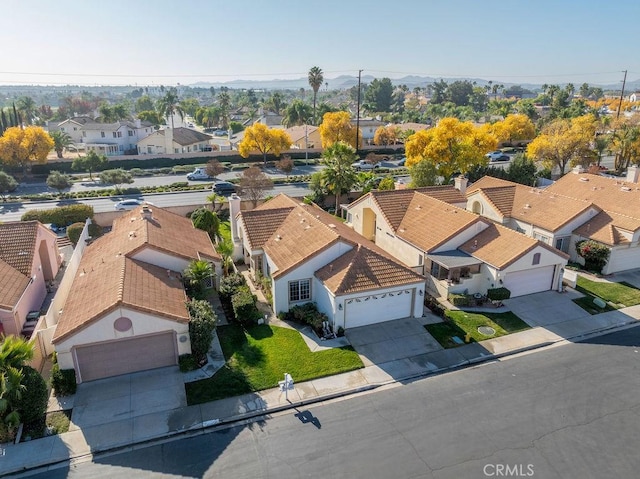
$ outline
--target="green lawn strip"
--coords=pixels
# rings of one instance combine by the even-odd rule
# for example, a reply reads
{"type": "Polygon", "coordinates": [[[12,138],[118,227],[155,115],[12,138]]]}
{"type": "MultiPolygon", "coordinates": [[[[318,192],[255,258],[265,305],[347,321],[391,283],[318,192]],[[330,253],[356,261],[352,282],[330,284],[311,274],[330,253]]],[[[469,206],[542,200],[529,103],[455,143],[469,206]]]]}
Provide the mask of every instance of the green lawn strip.
{"type": "Polygon", "coordinates": [[[612,282],[598,282],[589,280],[581,276],[578,276],[577,285],[577,290],[583,293],[598,297],[604,300],[618,305],[631,306],[640,304],[640,290],[629,283],[623,282],[618,283],[612,282]]]}
{"type": "Polygon", "coordinates": [[[530,329],[527,324],[511,312],[501,313],[478,313],[462,311],[447,311],[445,314],[449,321],[442,323],[430,325],[426,327],[429,332],[443,347],[448,348],[459,346],[450,339],[454,336],[458,336],[463,342],[468,332],[472,341],[480,341],[506,335],[523,330],[530,329]],[[481,334],[477,329],[481,326],[488,326],[492,328],[496,331],[494,335],[489,336],[481,334]]]}
{"type": "Polygon", "coordinates": [[[595,305],[593,301],[595,297],[589,294],[585,296],[571,300],[575,303],[590,314],[593,315],[598,314],[603,312],[612,311],[618,309],[608,304],[606,304],[605,308],[600,308],[595,305]]]}
{"type": "Polygon", "coordinates": [[[282,380],[285,372],[290,373],[296,382],[299,382],[349,371],[363,367],[361,360],[352,347],[338,348],[316,352],[310,352],[297,330],[265,325],[253,326],[244,331],[239,325],[220,326],[217,331],[228,364],[211,378],[186,385],[188,404],[192,405],[270,388],[277,387],[278,381],[282,380]]]}

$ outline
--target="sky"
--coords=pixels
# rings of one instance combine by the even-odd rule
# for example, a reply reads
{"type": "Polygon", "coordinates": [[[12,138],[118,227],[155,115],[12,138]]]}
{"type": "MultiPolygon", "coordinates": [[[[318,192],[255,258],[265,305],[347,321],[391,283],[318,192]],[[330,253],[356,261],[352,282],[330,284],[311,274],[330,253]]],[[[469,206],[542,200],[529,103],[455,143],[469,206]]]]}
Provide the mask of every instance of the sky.
{"type": "Polygon", "coordinates": [[[330,79],[344,74],[357,76],[358,69],[368,76],[397,78],[414,75],[442,78],[477,78],[504,83],[575,83],[605,84],[622,82],[623,70],[629,70],[628,80],[640,79],[640,0],[631,0],[353,0],[163,0],[145,1],[117,0],[0,0],[2,14],[0,70],[0,84],[165,85],[222,82],[238,79],[264,80],[306,77],[311,66],[320,66],[330,87],[330,79]]]}

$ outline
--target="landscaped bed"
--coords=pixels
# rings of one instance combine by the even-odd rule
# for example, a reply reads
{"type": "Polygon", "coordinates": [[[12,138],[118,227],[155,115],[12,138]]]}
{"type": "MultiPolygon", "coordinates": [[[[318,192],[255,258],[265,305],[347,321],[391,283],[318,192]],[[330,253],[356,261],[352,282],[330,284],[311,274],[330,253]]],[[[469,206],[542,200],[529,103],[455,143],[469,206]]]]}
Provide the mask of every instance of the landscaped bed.
{"type": "Polygon", "coordinates": [[[445,348],[457,347],[463,343],[468,333],[470,342],[475,342],[506,335],[525,330],[530,328],[527,324],[511,312],[501,313],[480,313],[455,310],[457,311],[446,311],[444,323],[431,324],[425,326],[429,333],[445,348]],[[483,334],[478,331],[478,327],[491,327],[495,332],[492,334],[483,334]],[[455,342],[452,337],[457,337],[462,343],[455,342]]]}
{"type": "Polygon", "coordinates": [[[361,368],[363,364],[358,355],[351,347],[336,348],[317,352],[311,352],[298,332],[290,329],[266,325],[249,326],[246,330],[236,324],[218,327],[217,332],[227,363],[213,378],[186,384],[187,404],[191,405],[276,387],[286,371],[298,382],[345,372],[361,368]]]}
{"type": "Polygon", "coordinates": [[[21,442],[36,439],[50,435],[55,435],[67,432],[69,428],[71,415],[71,410],[66,411],[48,412],[42,421],[36,421],[32,423],[25,424],[21,438],[21,442]]]}
{"type": "Polygon", "coordinates": [[[605,282],[593,281],[578,275],[576,290],[586,295],[585,297],[572,300],[591,314],[596,314],[621,308],[640,304],[640,290],[629,283],[623,282],[618,283],[606,281],[605,282]],[[595,297],[603,300],[606,304],[604,308],[597,306],[594,302],[595,297]]]}

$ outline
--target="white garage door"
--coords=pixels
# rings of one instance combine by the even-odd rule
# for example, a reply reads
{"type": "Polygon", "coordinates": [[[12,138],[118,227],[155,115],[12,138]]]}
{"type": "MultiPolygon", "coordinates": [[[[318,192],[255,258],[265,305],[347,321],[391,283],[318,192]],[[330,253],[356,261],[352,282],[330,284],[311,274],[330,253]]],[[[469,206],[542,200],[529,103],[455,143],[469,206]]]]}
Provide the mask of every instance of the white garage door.
{"type": "Polygon", "coordinates": [[[616,272],[623,271],[640,267],[640,246],[636,246],[624,249],[616,249],[612,250],[609,261],[606,267],[605,273],[610,274],[616,272]]]}
{"type": "Polygon", "coordinates": [[[82,346],[75,348],[76,361],[81,381],[87,381],[140,371],[174,365],[178,363],[175,335],[173,331],[133,338],[128,338],[82,346]]]}
{"type": "Polygon", "coordinates": [[[373,294],[345,300],[345,329],[368,325],[391,320],[409,317],[412,313],[412,306],[415,295],[415,288],[407,289],[381,294],[373,294]]]}
{"type": "Polygon", "coordinates": [[[552,286],[555,266],[551,266],[541,267],[519,272],[508,273],[504,281],[504,286],[511,291],[511,297],[515,297],[550,290],[552,286]]]}

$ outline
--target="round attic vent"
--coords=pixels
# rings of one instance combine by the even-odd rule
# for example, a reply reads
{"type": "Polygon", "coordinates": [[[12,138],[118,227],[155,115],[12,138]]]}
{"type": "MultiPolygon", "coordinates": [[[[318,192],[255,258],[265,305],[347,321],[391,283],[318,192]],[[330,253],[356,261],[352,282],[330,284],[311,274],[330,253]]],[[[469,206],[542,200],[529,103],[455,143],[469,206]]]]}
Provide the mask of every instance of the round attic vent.
{"type": "Polygon", "coordinates": [[[132,323],[130,319],[126,317],[119,317],[121,318],[117,318],[114,322],[114,329],[115,329],[120,332],[124,332],[129,331],[132,327],[132,323]]]}

